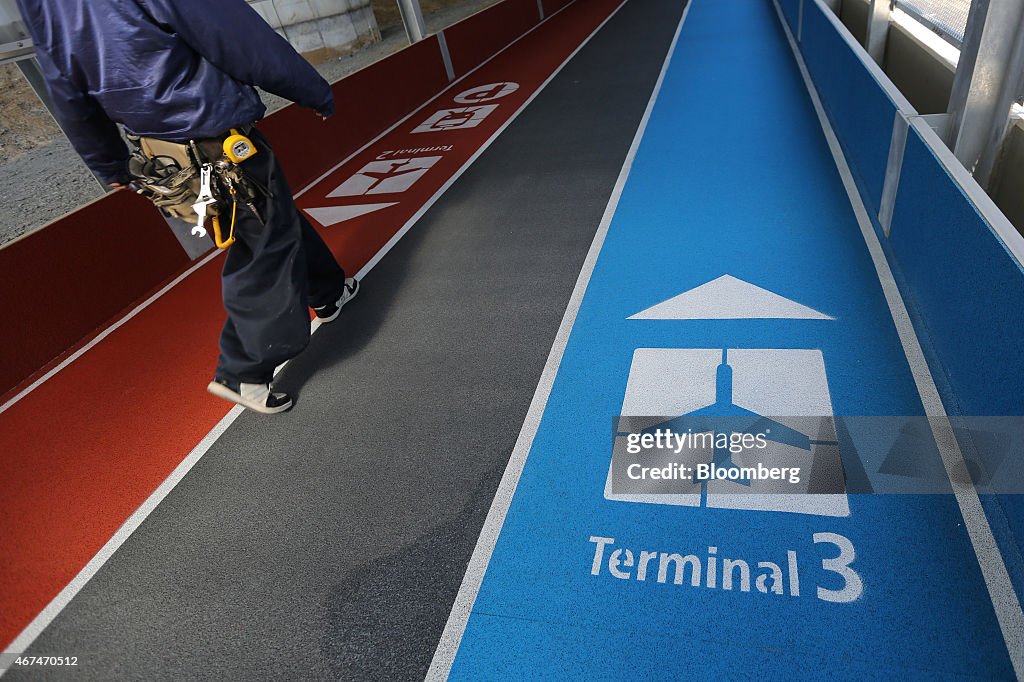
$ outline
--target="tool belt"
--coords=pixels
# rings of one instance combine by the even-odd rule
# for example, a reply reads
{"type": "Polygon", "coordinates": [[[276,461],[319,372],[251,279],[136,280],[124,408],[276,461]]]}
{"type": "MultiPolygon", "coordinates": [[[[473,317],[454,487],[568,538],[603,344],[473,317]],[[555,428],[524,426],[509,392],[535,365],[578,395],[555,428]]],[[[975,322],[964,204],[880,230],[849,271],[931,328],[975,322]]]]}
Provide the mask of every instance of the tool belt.
{"type": "MultiPolygon", "coordinates": [[[[212,189],[218,201],[207,208],[207,216],[218,216],[225,207],[225,201],[229,195],[234,202],[241,201],[254,209],[253,203],[258,196],[268,196],[268,190],[249,177],[239,165],[230,161],[225,155],[223,145],[231,132],[217,137],[178,143],[141,136],[127,135],[133,147],[129,162],[129,172],[133,179],[132,186],[136,191],[149,199],[166,214],[190,222],[196,222],[197,215],[193,207],[201,191],[200,170],[203,164],[212,164],[215,178],[212,189]]],[[[247,135],[254,127],[250,125],[238,129],[247,135]]]]}

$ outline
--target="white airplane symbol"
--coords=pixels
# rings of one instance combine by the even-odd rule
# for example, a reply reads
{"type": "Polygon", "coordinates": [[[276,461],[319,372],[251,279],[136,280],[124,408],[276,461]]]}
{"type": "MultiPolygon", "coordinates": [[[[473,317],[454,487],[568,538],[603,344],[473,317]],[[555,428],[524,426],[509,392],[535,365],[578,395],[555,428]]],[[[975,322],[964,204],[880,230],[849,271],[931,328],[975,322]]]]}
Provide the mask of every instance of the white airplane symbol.
{"type": "Polygon", "coordinates": [[[360,175],[366,176],[375,179],[375,182],[367,188],[367,192],[371,191],[386,180],[413,172],[426,170],[426,168],[420,167],[409,167],[399,171],[404,166],[409,166],[409,161],[392,162],[389,170],[385,171],[375,171],[365,170],[360,172],[360,175]]]}

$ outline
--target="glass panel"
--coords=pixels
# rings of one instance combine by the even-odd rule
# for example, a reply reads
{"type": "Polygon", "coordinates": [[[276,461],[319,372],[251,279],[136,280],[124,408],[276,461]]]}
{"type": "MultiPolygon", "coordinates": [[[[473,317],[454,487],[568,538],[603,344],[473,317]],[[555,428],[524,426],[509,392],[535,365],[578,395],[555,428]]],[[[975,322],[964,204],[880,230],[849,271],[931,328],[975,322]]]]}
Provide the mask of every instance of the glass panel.
{"type": "Polygon", "coordinates": [[[428,33],[435,33],[479,11],[496,3],[501,0],[420,0],[423,15],[428,33]]]}
{"type": "Polygon", "coordinates": [[[100,196],[104,191],[76,154],[15,63],[0,64],[0,245],[39,227],[100,196]]]}

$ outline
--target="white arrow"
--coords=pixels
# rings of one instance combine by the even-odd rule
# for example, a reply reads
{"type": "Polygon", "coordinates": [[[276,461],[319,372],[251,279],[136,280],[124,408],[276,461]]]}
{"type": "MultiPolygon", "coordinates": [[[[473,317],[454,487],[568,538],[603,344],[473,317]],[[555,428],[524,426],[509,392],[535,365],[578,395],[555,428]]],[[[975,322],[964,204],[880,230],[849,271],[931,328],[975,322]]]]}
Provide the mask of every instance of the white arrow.
{"type": "Polygon", "coordinates": [[[725,275],[662,302],[633,315],[629,319],[663,320],[676,319],[818,319],[831,320],[835,318],[772,292],[729,275],[725,275]]]}
{"type": "Polygon", "coordinates": [[[321,224],[326,227],[395,205],[399,202],[391,202],[389,203],[365,204],[357,205],[337,206],[303,209],[307,213],[321,224]]]}

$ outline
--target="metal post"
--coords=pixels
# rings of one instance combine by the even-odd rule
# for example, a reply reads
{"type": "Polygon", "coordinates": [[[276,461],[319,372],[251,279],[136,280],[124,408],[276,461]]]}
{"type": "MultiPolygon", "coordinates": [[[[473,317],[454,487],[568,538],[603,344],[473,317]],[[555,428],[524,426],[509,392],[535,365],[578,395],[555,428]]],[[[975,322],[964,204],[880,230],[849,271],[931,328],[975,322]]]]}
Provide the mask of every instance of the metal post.
{"type": "Polygon", "coordinates": [[[0,64],[27,57],[32,55],[34,51],[25,26],[14,0],[0,0],[0,64]]]}
{"type": "Polygon", "coordinates": [[[865,41],[865,48],[877,64],[882,65],[884,58],[890,22],[890,16],[892,5],[892,0],[871,0],[869,11],[867,31],[865,41]]]}
{"type": "Polygon", "coordinates": [[[973,0],[949,104],[950,124],[947,142],[960,162],[973,174],[983,187],[989,183],[1002,146],[1009,121],[1011,106],[1024,84],[1024,4],[1017,0],[973,0]]]}
{"type": "Polygon", "coordinates": [[[426,35],[425,25],[420,5],[419,0],[397,0],[399,8],[410,44],[423,40],[426,35]]]}

